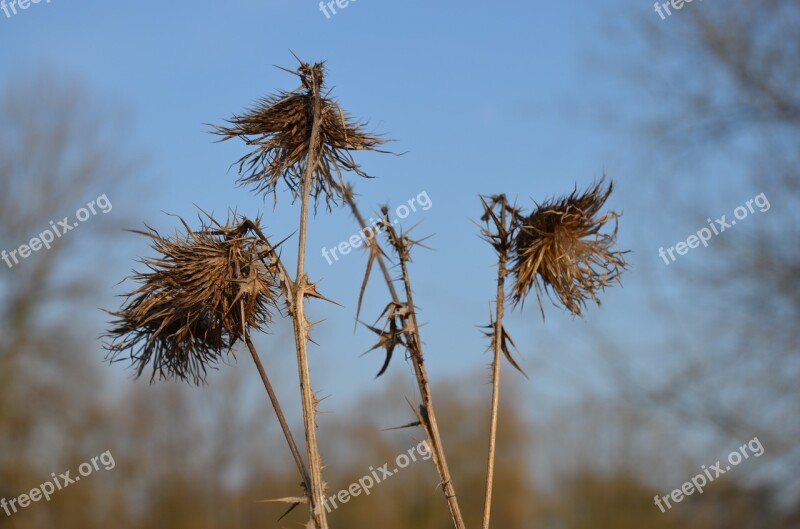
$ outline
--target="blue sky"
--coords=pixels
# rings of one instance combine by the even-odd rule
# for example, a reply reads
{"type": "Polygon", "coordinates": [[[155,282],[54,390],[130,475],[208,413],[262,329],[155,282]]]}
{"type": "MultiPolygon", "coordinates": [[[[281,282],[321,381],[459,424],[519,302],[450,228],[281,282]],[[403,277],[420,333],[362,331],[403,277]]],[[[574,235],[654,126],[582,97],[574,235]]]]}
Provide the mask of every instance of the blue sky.
{"type": "MultiPolygon", "coordinates": [[[[118,3],[54,0],[33,5],[8,19],[0,11],[0,84],[45,70],[82,82],[99,101],[121,108],[131,129],[133,148],[147,156],[148,198],[109,197],[120,212],[167,231],[176,223],[161,211],[194,217],[194,204],[223,216],[228,206],[252,217],[262,212],[269,234],[280,239],[296,230],[297,212],[284,192],[277,207],[234,185],[235,171],[229,167],[246,151],[240,143],[214,144],[206,123],[218,123],[267,93],[297,87],[296,79],[272,65],[295,66],[290,49],[306,61],[327,60],[329,85],[346,110],[369,123],[368,128],[397,140],[390,147],[404,156],[367,154],[356,157],[376,180],[355,182],[365,208],[388,201],[396,205],[426,191],[434,206],[411,216],[409,222],[423,221],[417,233],[432,235],[433,252],[419,251],[412,269],[433,378],[471,373],[484,367],[489,359],[478,326],[486,323],[495,277],[492,249],[480,242],[471,220],[480,216],[479,193],[504,192],[524,203],[585,187],[605,172],[620,185],[608,205],[622,212],[620,245],[633,251],[624,289],[610,289],[601,308],[591,308],[585,321],[574,319],[549,306],[544,326],[533,302],[508,322],[522,352],[522,364],[532,376],[527,397],[544,394],[558,401],[585,390],[603,390],[594,354],[600,330],[627,347],[642,346],[671,331],[648,315],[646,282],[666,286],[678,281],[678,265],[664,268],[656,253],[659,246],[673,244],[687,235],[682,220],[653,221],[653,212],[638,197],[647,191],[643,146],[619,124],[628,117],[648,112],[635,90],[625,87],[613,73],[620,59],[635,58],[642,52],[635,44],[622,45],[609,34],[609,17],[649,16],[653,4],[616,1],[599,4],[589,1],[488,3],[357,0],[328,20],[314,1],[153,2],[118,3]]],[[[369,388],[382,360],[379,352],[360,358],[373,339],[363,330],[352,336],[355,297],[365,262],[357,253],[328,266],[319,249],[340,243],[356,230],[347,211],[321,211],[311,228],[308,264],[311,279],[322,279],[321,290],[346,308],[312,306],[312,316],[325,319],[314,337],[324,346],[314,349],[314,370],[322,392],[333,395],[333,409],[361,388],[369,388]]],[[[385,295],[376,275],[365,316],[379,312],[385,295]]],[[[133,258],[144,248],[135,235],[124,235],[118,251],[133,258]]],[[[281,376],[293,374],[290,360],[272,360],[281,376]]],[[[129,271],[126,267],[108,271],[109,287],[129,271]]],[[[118,288],[96,304],[109,307],[118,288]]],[[[291,357],[287,335],[275,337],[291,357]]],[[[64,205],[68,212],[81,205],[64,205]]]]}

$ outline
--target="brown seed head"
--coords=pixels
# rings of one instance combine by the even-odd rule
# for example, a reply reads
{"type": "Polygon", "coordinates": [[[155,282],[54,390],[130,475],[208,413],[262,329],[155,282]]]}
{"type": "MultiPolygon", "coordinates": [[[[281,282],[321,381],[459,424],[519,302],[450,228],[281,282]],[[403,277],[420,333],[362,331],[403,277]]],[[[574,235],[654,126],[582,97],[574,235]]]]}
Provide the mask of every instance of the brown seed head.
{"type": "MultiPolygon", "coordinates": [[[[222,141],[237,137],[255,148],[239,160],[239,185],[252,185],[258,193],[275,195],[278,182],[283,179],[293,194],[294,198],[298,198],[307,161],[312,133],[314,100],[324,85],[324,63],[309,64],[301,62],[297,70],[292,72],[301,78],[302,87],[289,93],[284,91],[261,99],[243,114],[233,116],[228,122],[229,126],[214,126],[216,134],[222,136],[222,141]]],[[[355,150],[374,150],[387,140],[364,132],[364,124],[353,121],[333,99],[320,95],[320,128],[318,140],[313,152],[318,156],[311,193],[317,201],[323,196],[327,204],[338,199],[345,186],[341,176],[342,171],[351,171],[363,177],[368,177],[355,162],[350,153],[355,150]]]]}
{"type": "Polygon", "coordinates": [[[620,275],[627,267],[623,252],[617,251],[616,242],[618,213],[611,211],[598,215],[613,190],[613,182],[603,189],[604,180],[602,179],[581,195],[576,190],[568,196],[546,202],[540,205],[529,215],[518,215],[518,230],[514,243],[511,271],[514,277],[512,296],[516,304],[522,303],[530,290],[534,288],[543,314],[542,293],[553,294],[564,307],[575,315],[582,316],[582,311],[590,299],[600,304],[597,292],[619,280],[620,275]],[[611,233],[599,233],[605,224],[613,220],[615,225],[611,233]]]}
{"type": "Polygon", "coordinates": [[[253,234],[254,223],[246,219],[236,226],[221,226],[209,217],[214,226],[203,223],[200,230],[194,231],[182,220],[187,233],[165,238],[152,228],[138,232],[151,238],[151,246],[159,256],[140,260],[150,270],[136,273],[130,277],[141,285],[126,296],[126,302],[119,312],[109,312],[116,318],[107,336],[112,341],[105,346],[112,361],[128,357],[137,368],[136,377],[141,376],[147,364],[152,364],[151,382],[158,375],[160,379],[177,378],[197,384],[205,380],[207,366],[215,365],[249,329],[259,329],[271,319],[270,308],[274,306],[278,295],[279,282],[273,249],[262,239],[253,234]]]}

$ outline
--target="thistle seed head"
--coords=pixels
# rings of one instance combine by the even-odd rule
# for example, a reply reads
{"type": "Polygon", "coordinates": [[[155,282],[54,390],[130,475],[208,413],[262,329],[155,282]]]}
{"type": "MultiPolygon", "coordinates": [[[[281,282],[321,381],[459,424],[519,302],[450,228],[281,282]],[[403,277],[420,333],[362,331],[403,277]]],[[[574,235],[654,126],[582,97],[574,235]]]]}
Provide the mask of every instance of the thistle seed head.
{"type": "Polygon", "coordinates": [[[535,290],[543,314],[542,293],[553,294],[561,304],[574,315],[581,316],[588,300],[601,304],[597,292],[619,280],[620,275],[627,267],[623,252],[618,251],[616,243],[618,214],[612,211],[600,214],[602,208],[613,190],[613,182],[604,187],[604,178],[581,194],[576,190],[568,196],[540,203],[530,215],[519,214],[517,219],[518,229],[513,245],[511,272],[513,276],[512,296],[515,304],[521,304],[531,289],[535,290]],[[614,228],[612,232],[600,233],[606,224],[614,220],[614,228]]]}
{"type": "Polygon", "coordinates": [[[165,238],[152,228],[137,232],[150,238],[152,248],[158,256],[139,260],[148,270],[134,273],[130,278],[139,284],[138,288],[123,297],[127,299],[120,311],[109,312],[114,318],[111,330],[104,336],[111,341],[105,344],[110,361],[128,358],[136,368],[136,377],[141,376],[148,364],[152,366],[151,380],[176,378],[198,384],[205,380],[208,366],[215,366],[250,329],[259,330],[271,320],[270,308],[276,306],[280,283],[274,250],[264,239],[256,236],[257,224],[244,218],[236,225],[220,225],[209,216],[210,225],[201,219],[201,228],[195,232],[181,219],[186,232],[165,238]]]}
{"type": "Polygon", "coordinates": [[[214,132],[222,137],[222,141],[238,137],[254,149],[239,160],[239,184],[252,186],[257,193],[276,195],[277,185],[282,178],[296,199],[300,194],[311,144],[315,98],[319,97],[320,105],[319,135],[313,149],[317,162],[313,172],[311,193],[317,204],[322,197],[328,206],[340,198],[345,185],[342,179],[342,171],[351,171],[363,177],[369,177],[355,162],[349,151],[362,150],[374,150],[387,140],[365,132],[363,123],[354,122],[335,100],[320,94],[324,84],[324,63],[308,64],[301,61],[297,70],[291,72],[300,78],[302,87],[290,92],[283,91],[263,98],[241,115],[234,115],[225,126],[214,126],[214,132]]]}

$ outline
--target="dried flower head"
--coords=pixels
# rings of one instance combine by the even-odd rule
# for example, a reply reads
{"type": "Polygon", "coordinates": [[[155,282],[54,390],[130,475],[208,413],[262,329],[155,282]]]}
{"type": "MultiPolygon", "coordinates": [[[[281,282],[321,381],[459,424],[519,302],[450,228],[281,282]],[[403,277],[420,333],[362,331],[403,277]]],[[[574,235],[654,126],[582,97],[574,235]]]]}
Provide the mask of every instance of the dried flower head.
{"type": "Polygon", "coordinates": [[[150,270],[129,276],[141,285],[126,296],[126,302],[119,312],[110,312],[115,319],[106,337],[112,339],[105,346],[112,361],[128,357],[136,367],[136,377],[141,376],[147,365],[152,364],[152,382],[158,374],[160,379],[177,378],[198,384],[206,379],[207,367],[216,364],[250,328],[258,330],[271,319],[270,308],[274,306],[279,293],[280,278],[274,250],[262,236],[258,224],[244,218],[236,225],[221,225],[209,216],[210,225],[201,219],[201,228],[195,232],[181,219],[187,233],[164,238],[155,230],[135,231],[150,238],[152,247],[159,256],[140,260],[150,270]]]}
{"type": "Polygon", "coordinates": [[[364,132],[364,124],[353,121],[335,101],[320,94],[324,84],[324,63],[308,64],[301,61],[296,71],[286,70],[300,77],[302,86],[291,92],[283,92],[260,99],[255,106],[229,120],[230,126],[215,126],[215,133],[222,136],[222,141],[237,137],[256,148],[239,160],[239,185],[252,185],[258,193],[275,195],[278,182],[281,178],[286,182],[294,197],[298,198],[309,154],[314,120],[314,104],[318,97],[320,108],[319,131],[313,150],[314,158],[318,160],[314,169],[311,193],[317,202],[322,195],[328,203],[339,198],[344,187],[341,175],[342,171],[351,171],[363,177],[368,177],[355,162],[350,153],[355,150],[374,150],[387,140],[364,132]]]}
{"type": "Polygon", "coordinates": [[[613,190],[613,182],[604,188],[604,178],[581,194],[576,190],[568,196],[542,203],[529,215],[518,215],[518,230],[514,243],[511,271],[514,277],[512,296],[516,304],[522,303],[530,290],[534,287],[543,315],[542,292],[552,293],[564,307],[575,315],[580,317],[588,299],[600,304],[597,292],[619,280],[619,276],[627,267],[623,252],[617,250],[616,242],[618,213],[611,211],[598,215],[613,190]],[[602,228],[613,219],[615,229],[609,233],[600,233],[602,228]]]}

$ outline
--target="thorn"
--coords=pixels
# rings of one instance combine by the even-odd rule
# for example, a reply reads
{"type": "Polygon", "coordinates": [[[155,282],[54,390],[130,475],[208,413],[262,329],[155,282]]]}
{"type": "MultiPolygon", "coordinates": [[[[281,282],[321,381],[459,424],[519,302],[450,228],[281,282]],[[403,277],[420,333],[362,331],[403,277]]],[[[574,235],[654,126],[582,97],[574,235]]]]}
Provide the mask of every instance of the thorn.
{"type": "Polygon", "coordinates": [[[329,302],[340,307],[344,306],[322,295],[316,288],[316,283],[310,283],[305,275],[300,282],[299,280],[296,286],[297,290],[302,290],[304,297],[311,297],[321,299],[329,302]]]}
{"type": "Polygon", "coordinates": [[[307,503],[308,501],[307,497],[303,496],[304,497],[286,497],[274,499],[257,500],[257,503],[291,503],[296,504],[303,503],[307,503]]]}
{"type": "Polygon", "coordinates": [[[419,421],[415,421],[410,423],[400,426],[391,427],[382,429],[381,431],[388,431],[401,429],[419,426],[423,424],[419,421]]]}
{"type": "Polygon", "coordinates": [[[282,514],[276,521],[278,522],[294,510],[301,503],[294,503],[293,505],[289,507],[289,509],[282,514]]]}
{"type": "Polygon", "coordinates": [[[381,348],[386,349],[386,358],[382,367],[375,378],[380,377],[387,369],[391,360],[394,350],[398,345],[406,347],[401,336],[401,331],[397,329],[392,318],[390,326],[390,330],[387,331],[379,328],[361,323],[379,336],[379,341],[370,349],[363,354],[365,354],[376,349],[381,348]]]}

